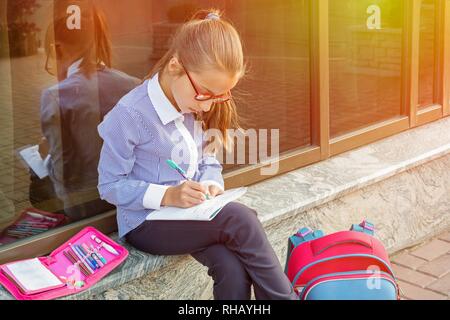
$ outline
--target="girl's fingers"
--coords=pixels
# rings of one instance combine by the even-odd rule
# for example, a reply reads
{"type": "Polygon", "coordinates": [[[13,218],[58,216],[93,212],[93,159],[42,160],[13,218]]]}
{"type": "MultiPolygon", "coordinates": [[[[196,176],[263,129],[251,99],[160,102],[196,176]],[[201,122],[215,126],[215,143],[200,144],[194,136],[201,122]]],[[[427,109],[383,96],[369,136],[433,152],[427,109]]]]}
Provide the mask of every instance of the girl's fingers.
{"type": "Polygon", "coordinates": [[[201,192],[191,189],[186,191],[187,195],[188,195],[193,198],[199,201],[201,201],[205,199],[205,194],[201,192]]]}
{"type": "Polygon", "coordinates": [[[209,194],[214,197],[217,195],[223,194],[223,191],[221,189],[216,186],[212,185],[210,185],[209,188],[209,194]]]}
{"type": "Polygon", "coordinates": [[[189,195],[186,195],[184,199],[184,202],[188,204],[190,206],[198,205],[199,204],[203,202],[203,201],[200,200],[196,198],[189,195]]]}
{"type": "Polygon", "coordinates": [[[205,199],[205,194],[209,192],[208,191],[205,187],[201,185],[196,182],[190,181],[190,183],[186,185],[188,187],[185,191],[192,196],[199,199],[205,199]]]}
{"type": "Polygon", "coordinates": [[[214,186],[212,184],[209,188],[209,191],[211,195],[216,196],[219,190],[214,186]]]}
{"type": "Polygon", "coordinates": [[[207,191],[207,189],[201,184],[197,182],[193,181],[187,181],[186,183],[190,188],[201,192],[202,193],[206,193],[207,191]]]}
{"type": "Polygon", "coordinates": [[[215,197],[216,196],[216,192],[215,191],[212,187],[213,186],[210,186],[208,192],[211,197],[215,197]]]}

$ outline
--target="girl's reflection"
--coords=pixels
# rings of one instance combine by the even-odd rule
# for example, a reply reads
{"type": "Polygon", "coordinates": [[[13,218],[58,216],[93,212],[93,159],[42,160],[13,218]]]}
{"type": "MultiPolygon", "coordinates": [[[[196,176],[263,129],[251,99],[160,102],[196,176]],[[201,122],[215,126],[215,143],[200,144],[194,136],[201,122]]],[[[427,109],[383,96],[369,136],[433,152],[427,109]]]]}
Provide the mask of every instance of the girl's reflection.
{"type": "Polygon", "coordinates": [[[58,84],[45,90],[41,98],[41,126],[44,137],[40,145],[40,153],[45,159],[47,151],[50,156],[48,164],[49,178],[41,180],[32,174],[30,190],[30,200],[33,205],[41,209],[50,211],[49,203],[60,202],[59,210],[74,220],[97,214],[114,207],[99,199],[97,188],[98,175],[97,166],[102,142],[97,132],[97,127],[109,110],[116,105],[120,98],[133,89],[141,81],[111,67],[111,44],[106,20],[103,14],[88,0],[81,9],[81,29],[69,30],[67,24],[66,1],[56,1],[54,22],[47,29],[45,47],[47,55],[46,70],[57,77],[58,84]]]}

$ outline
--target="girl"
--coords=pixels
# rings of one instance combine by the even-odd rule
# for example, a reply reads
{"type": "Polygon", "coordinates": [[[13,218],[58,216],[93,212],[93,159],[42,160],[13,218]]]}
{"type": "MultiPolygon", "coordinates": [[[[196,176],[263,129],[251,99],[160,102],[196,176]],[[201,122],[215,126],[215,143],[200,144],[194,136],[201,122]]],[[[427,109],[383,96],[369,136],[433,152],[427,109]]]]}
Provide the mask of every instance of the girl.
{"type": "Polygon", "coordinates": [[[205,144],[193,138],[195,120],[202,120],[202,130],[213,129],[220,130],[223,138],[216,143],[230,147],[230,139],[226,134],[226,129],[237,127],[237,114],[230,92],[244,75],[245,69],[242,48],[238,33],[229,22],[223,20],[217,10],[199,12],[178,30],[167,53],[156,65],[149,78],[142,84],[123,98],[99,126],[99,133],[104,140],[99,166],[99,190],[102,198],[117,206],[117,215],[120,238],[126,237],[127,241],[137,249],[156,255],[173,255],[190,254],[198,261],[208,267],[208,274],[214,278],[214,299],[250,299],[252,283],[256,299],[298,299],[283,271],[276,255],[254,210],[236,202],[231,202],[211,221],[147,221],[146,216],[162,206],[191,207],[203,202],[206,194],[214,196],[224,192],[224,182],[221,174],[222,167],[213,154],[204,154],[205,144]],[[173,158],[173,150],[181,143],[188,162],[179,164],[187,173],[188,181],[181,181],[178,173],[166,164],[166,160],[173,158]],[[181,137],[180,143],[174,137],[181,137]]]}
{"type": "Polygon", "coordinates": [[[46,71],[57,78],[57,84],[43,91],[41,99],[40,117],[42,131],[44,138],[40,145],[40,151],[46,159],[45,149],[50,156],[48,163],[49,177],[43,180],[32,174],[30,188],[30,200],[32,204],[46,210],[63,212],[74,221],[113,209],[112,205],[100,199],[97,188],[98,180],[98,164],[102,141],[97,133],[97,128],[104,116],[116,105],[120,98],[137,86],[141,81],[111,67],[111,46],[106,18],[101,10],[95,6],[91,0],[76,2],[81,8],[80,29],[67,29],[67,7],[72,3],[66,0],[56,0],[53,6],[53,14],[54,20],[47,29],[45,40],[47,59],[45,67],[46,71]],[[61,208],[47,208],[50,201],[60,202],[61,208]]]}

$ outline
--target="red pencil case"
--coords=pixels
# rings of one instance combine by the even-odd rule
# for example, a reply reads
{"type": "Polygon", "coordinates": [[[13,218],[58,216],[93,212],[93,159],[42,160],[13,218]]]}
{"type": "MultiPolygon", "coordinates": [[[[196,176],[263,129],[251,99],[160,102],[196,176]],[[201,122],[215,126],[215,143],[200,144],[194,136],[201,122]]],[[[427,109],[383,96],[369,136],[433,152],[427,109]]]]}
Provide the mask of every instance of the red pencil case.
{"type": "Polygon", "coordinates": [[[87,290],[123,262],[128,257],[128,251],[124,248],[99,231],[92,227],[86,227],[62,245],[53,251],[50,255],[38,258],[42,265],[66,285],[32,294],[26,294],[14,280],[7,271],[7,266],[13,262],[8,263],[0,266],[0,282],[17,300],[47,300],[74,294],[87,290]],[[84,250],[80,251],[79,247],[75,248],[75,246],[83,245],[84,250]],[[73,258],[68,259],[68,254],[73,258]],[[80,287],[80,283],[84,284],[80,287]]]}

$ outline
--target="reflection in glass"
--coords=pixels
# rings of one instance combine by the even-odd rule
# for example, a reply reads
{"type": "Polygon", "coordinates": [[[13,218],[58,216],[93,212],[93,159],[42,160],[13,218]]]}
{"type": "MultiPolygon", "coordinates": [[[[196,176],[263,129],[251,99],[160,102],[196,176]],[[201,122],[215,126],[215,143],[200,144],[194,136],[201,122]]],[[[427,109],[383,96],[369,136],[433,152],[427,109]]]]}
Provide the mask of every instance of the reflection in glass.
{"type": "Polygon", "coordinates": [[[12,115],[14,126],[9,135],[13,137],[13,145],[6,146],[2,153],[7,153],[8,149],[21,154],[10,163],[1,163],[14,169],[10,184],[14,189],[8,193],[8,186],[1,184],[2,204],[15,207],[14,214],[7,217],[2,210],[0,244],[6,243],[113,209],[112,205],[100,199],[97,189],[98,177],[97,166],[102,142],[97,132],[97,126],[116,103],[138,84],[140,80],[112,67],[112,49],[107,21],[101,9],[94,6],[92,1],[76,1],[80,9],[80,28],[68,28],[68,7],[73,1],[56,0],[43,2],[33,1],[19,2],[26,6],[34,4],[34,9],[30,11],[29,17],[24,17],[16,2],[8,2],[8,22],[22,21],[15,28],[8,27],[9,49],[8,56],[0,62],[10,66],[12,79],[8,80],[12,97],[12,115]],[[33,160],[30,154],[45,160],[43,164],[49,173],[46,177],[28,166],[33,160]],[[35,34],[27,40],[17,42],[16,28],[28,28],[32,23],[35,34]],[[24,157],[23,150],[35,151],[24,157]]]}
{"type": "MultiPolygon", "coordinates": [[[[311,145],[310,126],[310,10],[310,1],[259,1],[243,1],[241,11],[235,9],[230,17],[241,31],[250,67],[248,77],[242,81],[237,89],[245,93],[240,101],[238,108],[240,115],[246,120],[243,124],[246,129],[279,129],[280,141],[279,149],[280,153],[311,145]]],[[[271,141],[268,136],[267,142],[271,141]]]]}
{"type": "Polygon", "coordinates": [[[435,43],[436,39],[436,0],[421,0],[420,32],[419,63],[419,107],[425,107],[435,103],[434,95],[435,85],[435,81],[436,45],[435,43]]]}
{"type": "MultiPolygon", "coordinates": [[[[97,133],[97,127],[104,117],[116,104],[121,98],[138,84],[139,80],[111,68],[111,45],[105,19],[99,10],[92,6],[81,9],[81,30],[67,29],[67,16],[65,12],[60,16],[56,15],[53,23],[47,31],[45,46],[46,53],[54,62],[53,75],[57,76],[59,84],[44,90],[41,99],[41,126],[45,139],[39,146],[47,149],[50,156],[48,167],[49,175],[56,197],[63,202],[65,214],[74,220],[88,217],[114,208],[100,199],[97,191],[98,177],[97,168],[102,141],[97,133]],[[42,146],[47,142],[49,146],[42,146]]],[[[30,200],[36,206],[42,199],[37,200],[30,195],[30,200]]],[[[59,14],[59,7],[54,11],[59,14]]],[[[32,175],[32,181],[37,180],[32,175]]],[[[43,154],[43,159],[48,155],[43,154]]]]}
{"type": "Polygon", "coordinates": [[[376,1],[362,0],[330,0],[329,4],[330,42],[330,102],[331,136],[335,137],[396,116],[401,114],[401,81],[402,59],[403,25],[403,0],[380,0],[376,1]]]}

